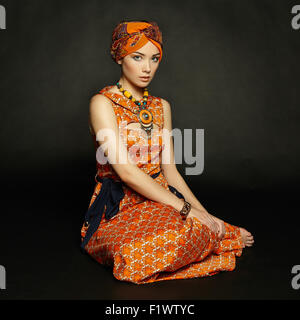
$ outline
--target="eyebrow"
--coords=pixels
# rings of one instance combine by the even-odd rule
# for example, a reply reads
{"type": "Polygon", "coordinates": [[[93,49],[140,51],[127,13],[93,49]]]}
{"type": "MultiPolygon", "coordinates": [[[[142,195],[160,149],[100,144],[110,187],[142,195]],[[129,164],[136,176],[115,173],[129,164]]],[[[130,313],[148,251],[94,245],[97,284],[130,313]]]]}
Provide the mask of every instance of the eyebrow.
{"type": "MultiPolygon", "coordinates": [[[[142,55],[145,56],[145,54],[138,52],[134,52],[132,53],[137,53],[142,55]]],[[[160,55],[160,53],[156,53],[158,54],[153,54],[153,56],[160,55]]]]}

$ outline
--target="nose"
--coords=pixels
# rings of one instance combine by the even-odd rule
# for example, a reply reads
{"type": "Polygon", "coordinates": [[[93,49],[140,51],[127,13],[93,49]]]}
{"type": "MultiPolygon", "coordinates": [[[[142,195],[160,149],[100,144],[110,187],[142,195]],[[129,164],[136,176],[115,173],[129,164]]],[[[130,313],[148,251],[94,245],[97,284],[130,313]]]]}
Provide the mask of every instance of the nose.
{"type": "Polygon", "coordinates": [[[143,65],[143,67],[142,71],[148,73],[150,73],[151,72],[151,68],[150,63],[148,60],[146,60],[143,65]]]}

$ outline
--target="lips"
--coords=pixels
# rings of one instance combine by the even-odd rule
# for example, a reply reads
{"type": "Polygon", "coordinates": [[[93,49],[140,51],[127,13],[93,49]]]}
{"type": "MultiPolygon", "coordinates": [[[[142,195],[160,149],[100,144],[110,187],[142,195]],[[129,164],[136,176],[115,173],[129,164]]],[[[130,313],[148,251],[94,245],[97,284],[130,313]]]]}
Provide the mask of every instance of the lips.
{"type": "Polygon", "coordinates": [[[151,78],[149,77],[139,77],[143,80],[149,80],[151,78]]]}

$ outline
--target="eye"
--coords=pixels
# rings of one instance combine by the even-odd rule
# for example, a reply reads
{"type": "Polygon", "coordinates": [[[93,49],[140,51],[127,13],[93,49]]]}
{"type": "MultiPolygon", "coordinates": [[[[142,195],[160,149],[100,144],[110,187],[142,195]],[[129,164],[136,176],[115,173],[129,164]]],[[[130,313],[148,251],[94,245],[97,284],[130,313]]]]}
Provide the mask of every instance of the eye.
{"type": "Polygon", "coordinates": [[[141,56],[136,55],[132,58],[135,60],[139,61],[141,59],[135,59],[137,58],[141,58],[141,56]]]}
{"type": "Polygon", "coordinates": [[[153,57],[154,60],[155,58],[157,63],[159,60],[159,58],[157,57],[153,57]]]}

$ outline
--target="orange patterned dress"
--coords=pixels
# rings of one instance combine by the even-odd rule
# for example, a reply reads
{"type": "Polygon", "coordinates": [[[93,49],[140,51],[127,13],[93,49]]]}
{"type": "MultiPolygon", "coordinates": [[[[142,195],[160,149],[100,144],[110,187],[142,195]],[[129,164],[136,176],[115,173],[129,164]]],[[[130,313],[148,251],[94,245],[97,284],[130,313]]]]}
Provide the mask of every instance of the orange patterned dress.
{"type": "MultiPolygon", "coordinates": [[[[112,266],[114,277],[119,280],[131,282],[137,284],[144,284],[159,281],[177,279],[183,279],[210,276],[222,271],[233,271],[236,264],[236,257],[242,254],[243,244],[239,228],[225,222],[226,233],[223,239],[219,240],[216,234],[194,217],[182,220],[179,211],[168,205],[153,201],[138,193],[123,183],[124,196],[119,203],[118,213],[109,219],[103,216],[97,229],[90,238],[85,247],[86,252],[99,263],[112,266]]],[[[121,121],[138,123],[136,112],[138,107],[130,100],[120,94],[109,91],[113,86],[107,86],[98,92],[110,99],[120,128],[121,121]]],[[[155,181],[170,191],[166,178],[161,171],[160,161],[144,161],[137,164],[139,168],[149,175],[156,174],[155,181]]],[[[149,95],[148,100],[148,108],[153,115],[153,122],[160,131],[163,127],[163,106],[160,98],[149,95]]],[[[122,128],[121,132],[122,136],[127,138],[127,148],[136,144],[140,145],[140,153],[142,153],[144,140],[139,136],[135,134],[135,129],[122,128]]],[[[97,161],[97,170],[96,177],[109,177],[115,181],[122,181],[109,163],[101,164],[97,161]]],[[[89,209],[101,191],[102,183],[96,179],[96,183],[89,207],[89,209]]],[[[152,146],[148,144],[146,148],[152,148],[153,153],[159,156],[163,147],[159,138],[157,143],[152,146]]],[[[89,226],[84,223],[81,229],[81,241],[85,237],[89,226]]],[[[99,147],[95,134],[91,131],[94,139],[95,147],[99,147]]]]}

